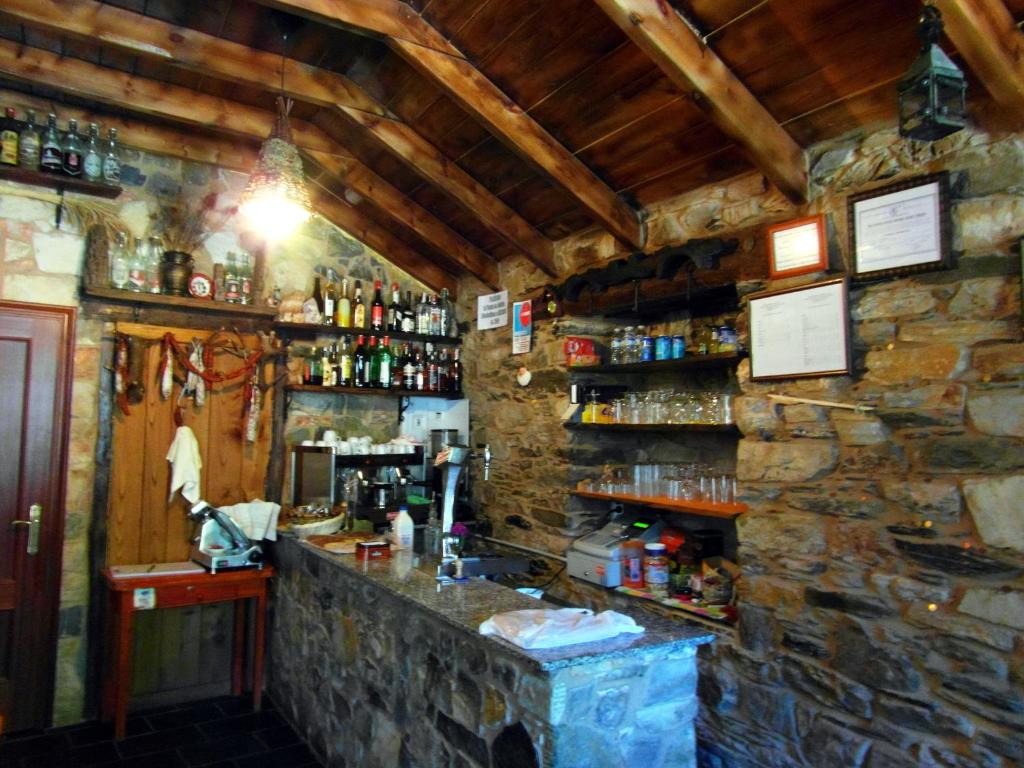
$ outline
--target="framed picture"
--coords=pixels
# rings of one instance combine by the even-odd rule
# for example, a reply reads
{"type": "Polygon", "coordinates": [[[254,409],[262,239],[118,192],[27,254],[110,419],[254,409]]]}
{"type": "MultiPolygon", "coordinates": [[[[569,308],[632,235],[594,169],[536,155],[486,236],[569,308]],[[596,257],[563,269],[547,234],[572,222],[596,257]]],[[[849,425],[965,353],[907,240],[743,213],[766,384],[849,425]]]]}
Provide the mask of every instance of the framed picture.
{"type": "Polygon", "coordinates": [[[850,370],[850,345],[847,278],[840,278],[782,290],[752,294],[748,299],[750,334],[751,379],[758,380],[827,376],[848,374],[850,370]]]}
{"type": "Polygon", "coordinates": [[[896,183],[881,189],[852,196],[847,200],[855,279],[862,280],[910,274],[915,272],[950,268],[952,264],[948,172],[943,172],[896,183]]]}
{"type": "Polygon", "coordinates": [[[824,215],[818,215],[791,221],[771,226],[768,230],[769,260],[769,270],[771,279],[793,276],[826,270],[828,265],[828,255],[824,215]]]}

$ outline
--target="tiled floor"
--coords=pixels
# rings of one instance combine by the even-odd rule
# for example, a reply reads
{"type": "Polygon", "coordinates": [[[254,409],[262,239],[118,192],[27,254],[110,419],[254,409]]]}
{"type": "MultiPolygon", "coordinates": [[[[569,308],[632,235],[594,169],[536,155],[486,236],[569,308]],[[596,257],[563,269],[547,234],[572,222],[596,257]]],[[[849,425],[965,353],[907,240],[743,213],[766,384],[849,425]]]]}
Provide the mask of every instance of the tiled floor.
{"type": "Polygon", "coordinates": [[[110,768],[190,768],[201,766],[212,768],[296,768],[321,765],[299,737],[275,710],[274,704],[265,697],[263,711],[254,714],[248,699],[226,697],[176,706],[159,708],[130,715],[127,724],[127,736],[122,742],[113,742],[110,724],[94,723],[57,729],[41,734],[14,735],[0,740],[0,768],[79,768],[83,766],[110,768]]]}

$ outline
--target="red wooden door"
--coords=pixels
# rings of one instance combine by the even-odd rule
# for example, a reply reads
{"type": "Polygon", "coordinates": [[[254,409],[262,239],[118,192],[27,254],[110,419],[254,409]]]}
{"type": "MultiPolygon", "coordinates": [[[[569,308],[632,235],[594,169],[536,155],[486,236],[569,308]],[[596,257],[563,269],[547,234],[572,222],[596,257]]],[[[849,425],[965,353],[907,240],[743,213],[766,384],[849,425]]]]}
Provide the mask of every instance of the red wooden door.
{"type": "Polygon", "coordinates": [[[48,726],[51,718],[61,566],[65,478],[75,311],[70,309],[0,301],[0,714],[8,731],[48,726]],[[30,517],[37,517],[39,522],[30,524],[30,517]]]}

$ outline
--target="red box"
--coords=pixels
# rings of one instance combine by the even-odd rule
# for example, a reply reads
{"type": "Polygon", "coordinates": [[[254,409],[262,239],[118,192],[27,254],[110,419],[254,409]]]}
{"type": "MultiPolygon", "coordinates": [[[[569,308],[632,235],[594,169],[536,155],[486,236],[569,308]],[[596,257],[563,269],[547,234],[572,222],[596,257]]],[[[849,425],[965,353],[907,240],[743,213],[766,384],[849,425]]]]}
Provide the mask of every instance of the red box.
{"type": "Polygon", "coordinates": [[[368,562],[372,560],[386,559],[390,558],[390,543],[383,541],[372,541],[368,542],[359,542],[356,546],[356,555],[357,559],[364,562],[368,562]]]}
{"type": "Polygon", "coordinates": [[[567,365],[571,367],[580,367],[600,365],[601,361],[601,345],[590,338],[571,336],[564,341],[563,348],[567,365]]]}

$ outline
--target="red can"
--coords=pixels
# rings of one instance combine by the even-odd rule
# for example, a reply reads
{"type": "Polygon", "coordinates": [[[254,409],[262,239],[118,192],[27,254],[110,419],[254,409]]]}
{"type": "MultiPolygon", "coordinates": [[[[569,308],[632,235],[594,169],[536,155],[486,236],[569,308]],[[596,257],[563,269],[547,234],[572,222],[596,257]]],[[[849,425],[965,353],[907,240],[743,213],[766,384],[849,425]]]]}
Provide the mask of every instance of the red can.
{"type": "Polygon", "coordinates": [[[644,584],[643,570],[644,566],[644,542],[639,539],[631,539],[621,544],[622,582],[623,586],[634,588],[642,588],[644,584]]]}

